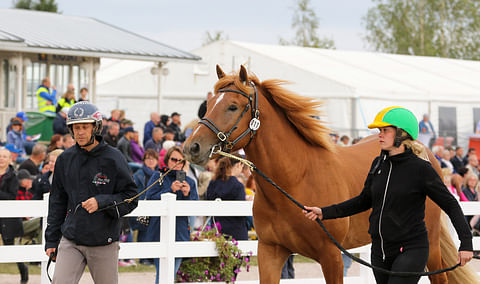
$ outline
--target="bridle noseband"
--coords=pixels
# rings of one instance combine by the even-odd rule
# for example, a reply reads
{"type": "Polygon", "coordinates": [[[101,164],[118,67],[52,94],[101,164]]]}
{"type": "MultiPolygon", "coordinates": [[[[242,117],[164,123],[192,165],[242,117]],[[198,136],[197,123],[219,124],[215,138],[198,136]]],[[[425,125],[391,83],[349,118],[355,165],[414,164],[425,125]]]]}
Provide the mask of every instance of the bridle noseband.
{"type": "Polygon", "coordinates": [[[208,118],[202,118],[198,123],[206,126],[215,133],[220,142],[215,145],[212,149],[212,153],[215,150],[220,150],[224,149],[226,152],[230,152],[236,144],[248,134],[250,133],[250,139],[245,147],[249,145],[257,131],[260,126],[260,122],[259,117],[260,113],[258,109],[258,98],[256,86],[251,81],[250,83],[254,90],[254,94],[250,95],[240,90],[232,89],[221,89],[217,92],[233,92],[241,95],[247,98],[249,102],[245,107],[241,114],[238,118],[235,123],[229,131],[225,132],[221,131],[215,124],[213,121],[208,118]],[[230,136],[237,128],[237,126],[250,107],[251,109],[251,119],[248,128],[241,134],[237,138],[232,141],[229,140],[230,136]]]}

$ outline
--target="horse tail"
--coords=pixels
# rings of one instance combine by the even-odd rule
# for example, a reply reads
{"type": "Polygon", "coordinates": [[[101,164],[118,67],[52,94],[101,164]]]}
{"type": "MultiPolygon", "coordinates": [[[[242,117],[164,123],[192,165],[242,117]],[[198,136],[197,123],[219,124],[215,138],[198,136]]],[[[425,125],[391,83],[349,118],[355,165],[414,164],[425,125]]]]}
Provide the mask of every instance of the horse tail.
{"type": "MultiPolygon", "coordinates": [[[[444,267],[450,267],[456,264],[458,260],[458,251],[452,239],[449,231],[447,226],[447,222],[445,216],[442,216],[441,220],[440,239],[440,244],[442,260],[444,267]]],[[[457,268],[451,271],[447,272],[448,282],[450,284],[480,283],[478,279],[477,275],[468,265],[456,267],[457,268]]]]}

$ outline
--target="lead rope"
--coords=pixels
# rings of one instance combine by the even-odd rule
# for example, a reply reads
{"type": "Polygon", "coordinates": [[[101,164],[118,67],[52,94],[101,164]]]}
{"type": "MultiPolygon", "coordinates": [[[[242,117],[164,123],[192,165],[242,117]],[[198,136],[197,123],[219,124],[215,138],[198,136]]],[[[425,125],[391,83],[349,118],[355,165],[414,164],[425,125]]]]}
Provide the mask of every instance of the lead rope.
{"type": "MultiPolygon", "coordinates": [[[[355,256],[349,252],[330,234],[321,220],[317,217],[316,221],[334,244],[341,251],[346,255],[355,261],[372,269],[387,274],[395,276],[407,277],[416,276],[427,276],[442,273],[456,269],[460,264],[460,262],[450,267],[434,271],[414,272],[398,272],[392,271],[379,267],[373,265],[369,263],[362,259],[355,256]]],[[[301,209],[307,211],[311,211],[306,209],[302,204],[293,198],[293,197],[280,187],[260,170],[250,161],[233,155],[225,152],[221,151],[221,149],[215,150],[215,146],[212,150],[211,155],[216,154],[238,160],[239,161],[247,166],[261,176],[268,182],[272,185],[277,189],[291,201],[301,209]]],[[[473,256],[478,260],[480,257],[473,256]]]]}
{"type": "Polygon", "coordinates": [[[164,173],[154,182],[149,186],[143,190],[139,193],[132,197],[127,199],[125,199],[119,203],[116,203],[103,208],[97,210],[96,212],[103,211],[120,205],[126,203],[130,203],[134,200],[141,196],[141,195],[149,190],[157,183],[161,186],[163,184],[163,180],[167,174],[171,172],[177,165],[184,162],[186,160],[182,159],[176,163],[172,168],[170,168],[164,173]]]}

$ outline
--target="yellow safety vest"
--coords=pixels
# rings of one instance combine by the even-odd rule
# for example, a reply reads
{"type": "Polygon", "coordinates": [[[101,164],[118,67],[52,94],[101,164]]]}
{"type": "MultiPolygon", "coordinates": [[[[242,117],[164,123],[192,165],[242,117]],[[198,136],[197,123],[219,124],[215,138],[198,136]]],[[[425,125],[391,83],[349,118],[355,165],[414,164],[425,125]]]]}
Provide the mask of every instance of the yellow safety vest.
{"type": "Polygon", "coordinates": [[[61,98],[58,102],[59,107],[60,106],[59,110],[63,109],[64,107],[68,107],[68,108],[72,107],[75,102],[75,100],[73,99],[69,101],[68,102],[65,98],[61,98]]]}
{"type": "Polygon", "coordinates": [[[37,89],[37,100],[40,112],[45,112],[49,111],[53,113],[55,113],[56,107],[55,109],[55,105],[51,104],[52,105],[47,105],[47,100],[40,96],[40,93],[44,92],[49,93],[50,93],[48,89],[42,86],[37,89]]]}

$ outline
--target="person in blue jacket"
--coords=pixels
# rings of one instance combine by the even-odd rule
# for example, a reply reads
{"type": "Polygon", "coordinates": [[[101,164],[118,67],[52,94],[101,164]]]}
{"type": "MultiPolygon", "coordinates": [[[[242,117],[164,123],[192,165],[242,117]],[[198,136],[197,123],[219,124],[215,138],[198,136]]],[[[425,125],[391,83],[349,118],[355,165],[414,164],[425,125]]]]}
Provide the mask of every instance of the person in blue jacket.
{"type": "MultiPolygon", "coordinates": [[[[168,150],[165,156],[164,161],[168,168],[163,168],[152,175],[147,185],[147,187],[154,184],[146,193],[146,199],[151,200],[161,200],[161,195],[165,193],[175,193],[177,200],[198,200],[198,195],[194,180],[187,176],[186,176],[184,181],[176,180],[177,172],[185,170],[185,161],[178,163],[184,159],[183,153],[180,147],[174,146],[168,150]],[[165,177],[161,186],[157,181],[160,177],[160,175],[168,171],[168,169],[173,169],[165,177]]],[[[188,222],[188,216],[176,216],[176,241],[190,241],[190,234],[188,222]]],[[[152,216],[146,233],[145,241],[149,242],[158,241],[160,240],[160,217],[156,216],[152,216]]],[[[154,259],[156,270],[156,278],[155,283],[159,284],[159,258],[154,259]]],[[[175,273],[177,272],[182,261],[182,258],[175,258],[175,273]]]]}
{"type": "Polygon", "coordinates": [[[47,77],[42,80],[42,84],[38,87],[36,92],[38,105],[39,109],[39,112],[54,114],[56,113],[56,102],[57,104],[56,95],[56,87],[51,85],[51,80],[47,77]]]}

